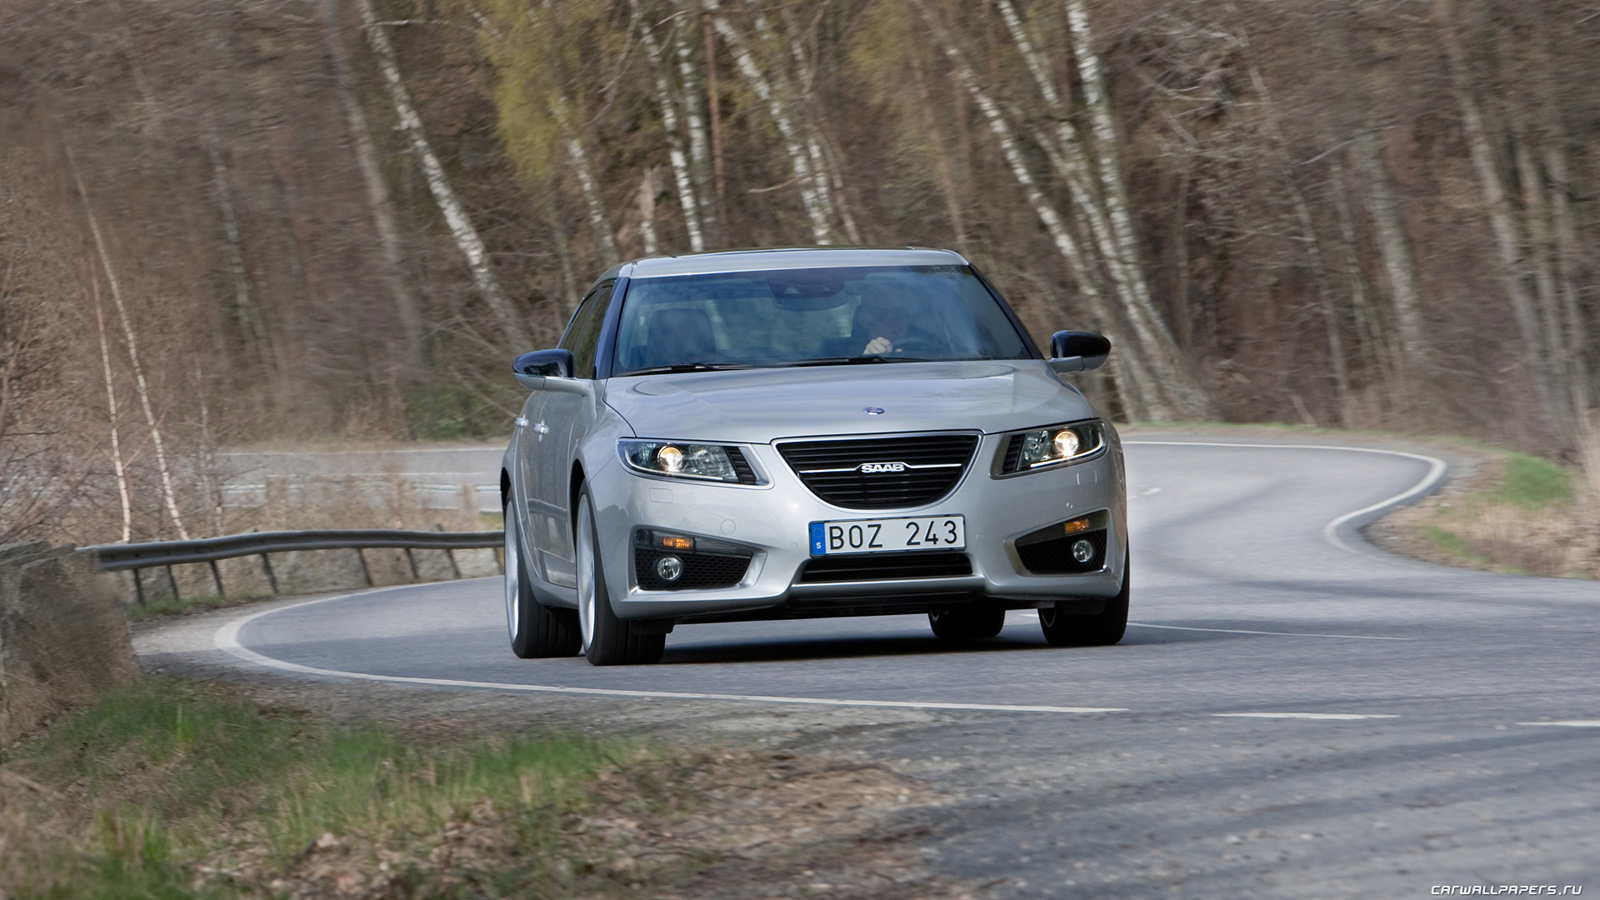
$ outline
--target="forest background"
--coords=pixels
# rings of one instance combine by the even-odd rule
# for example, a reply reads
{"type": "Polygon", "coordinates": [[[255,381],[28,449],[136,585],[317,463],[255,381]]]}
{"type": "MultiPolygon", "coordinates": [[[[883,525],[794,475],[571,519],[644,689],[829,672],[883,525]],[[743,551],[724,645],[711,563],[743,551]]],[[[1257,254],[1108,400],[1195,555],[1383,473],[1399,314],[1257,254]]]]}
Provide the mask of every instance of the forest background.
{"type": "Polygon", "coordinates": [[[218,448],[280,440],[423,440],[503,436],[522,396],[506,369],[515,353],[553,344],[589,279],[622,258],[725,248],[822,244],[949,247],[965,254],[1007,295],[1039,342],[1067,326],[1109,334],[1115,363],[1083,383],[1117,421],[1267,421],[1471,436],[1587,467],[1600,485],[1600,425],[1595,409],[1600,294],[1600,2],[1581,0],[700,0],[0,0],[0,541],[193,538],[228,531],[215,459],[218,448]]]}

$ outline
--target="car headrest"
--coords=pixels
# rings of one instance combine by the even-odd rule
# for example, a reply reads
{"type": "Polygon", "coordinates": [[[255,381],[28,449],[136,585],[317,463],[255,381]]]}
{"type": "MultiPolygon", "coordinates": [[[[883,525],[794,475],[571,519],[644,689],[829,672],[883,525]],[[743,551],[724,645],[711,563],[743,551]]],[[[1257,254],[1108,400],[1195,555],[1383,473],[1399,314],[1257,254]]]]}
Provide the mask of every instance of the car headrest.
{"type": "Polygon", "coordinates": [[[703,310],[686,308],[670,308],[655,311],[650,317],[647,328],[647,344],[639,368],[704,362],[711,362],[716,350],[714,331],[710,318],[703,310]]]}

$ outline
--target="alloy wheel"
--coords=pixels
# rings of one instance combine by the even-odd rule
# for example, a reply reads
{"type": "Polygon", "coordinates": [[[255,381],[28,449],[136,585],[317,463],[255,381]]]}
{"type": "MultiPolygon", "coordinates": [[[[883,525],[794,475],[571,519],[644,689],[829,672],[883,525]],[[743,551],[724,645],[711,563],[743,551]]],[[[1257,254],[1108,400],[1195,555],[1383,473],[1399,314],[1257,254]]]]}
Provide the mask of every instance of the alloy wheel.
{"type": "Polygon", "coordinates": [[[596,602],[595,552],[592,514],[586,498],[579,506],[576,526],[577,586],[580,626],[583,650],[586,656],[592,645],[595,632],[596,602]]]}
{"type": "Polygon", "coordinates": [[[508,505],[505,510],[504,546],[504,588],[508,630],[512,641],[516,641],[520,626],[520,555],[516,533],[515,520],[508,505]]]}

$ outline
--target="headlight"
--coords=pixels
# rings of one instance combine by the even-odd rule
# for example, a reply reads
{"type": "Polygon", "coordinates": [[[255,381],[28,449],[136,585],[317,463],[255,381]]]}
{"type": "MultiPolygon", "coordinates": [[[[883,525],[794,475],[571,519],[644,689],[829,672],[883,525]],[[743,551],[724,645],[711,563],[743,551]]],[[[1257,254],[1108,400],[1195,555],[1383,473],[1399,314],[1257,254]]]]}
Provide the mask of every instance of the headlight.
{"type": "Polygon", "coordinates": [[[670,441],[638,440],[624,440],[619,443],[619,451],[625,464],[635,471],[653,475],[749,484],[756,481],[754,474],[738,447],[670,441]]]}
{"type": "Polygon", "coordinates": [[[1096,423],[1079,423],[1030,430],[1010,435],[1004,447],[998,474],[1009,475],[1072,462],[1098,453],[1104,446],[1101,430],[1096,423]]]}

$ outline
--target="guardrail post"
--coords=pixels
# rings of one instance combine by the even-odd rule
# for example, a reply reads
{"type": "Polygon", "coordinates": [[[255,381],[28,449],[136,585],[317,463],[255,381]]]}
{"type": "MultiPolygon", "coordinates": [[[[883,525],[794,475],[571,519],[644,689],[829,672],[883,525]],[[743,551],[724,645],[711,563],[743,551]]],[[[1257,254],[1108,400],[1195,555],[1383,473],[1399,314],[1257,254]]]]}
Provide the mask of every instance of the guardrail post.
{"type": "Polygon", "coordinates": [[[174,602],[177,603],[181,602],[181,597],[171,565],[165,565],[164,569],[167,575],[174,602]]]}
{"type": "Polygon", "coordinates": [[[269,555],[263,552],[260,556],[262,560],[264,569],[273,593],[276,594],[280,593],[279,586],[270,562],[269,555]]]}
{"type": "Polygon", "coordinates": [[[136,599],[137,605],[143,607],[146,603],[146,599],[144,593],[140,576],[141,568],[134,568],[129,571],[131,571],[135,588],[136,599]]]}
{"type": "Polygon", "coordinates": [[[209,560],[208,562],[219,597],[225,599],[226,595],[223,583],[216,560],[209,560]]]}
{"type": "Polygon", "coordinates": [[[370,569],[361,548],[355,548],[362,568],[364,580],[367,587],[372,587],[374,583],[370,569]]]}
{"type": "MultiPolygon", "coordinates": [[[[462,577],[460,569],[453,555],[453,549],[447,546],[444,549],[445,554],[451,568],[453,578],[460,581],[462,577]]],[[[444,528],[442,524],[436,523],[432,528],[436,532],[443,532],[444,528]]]]}

